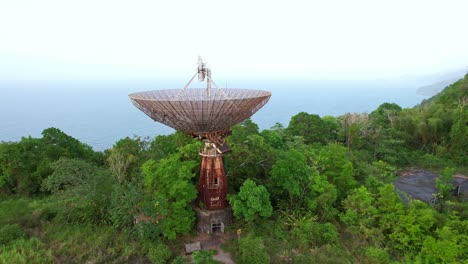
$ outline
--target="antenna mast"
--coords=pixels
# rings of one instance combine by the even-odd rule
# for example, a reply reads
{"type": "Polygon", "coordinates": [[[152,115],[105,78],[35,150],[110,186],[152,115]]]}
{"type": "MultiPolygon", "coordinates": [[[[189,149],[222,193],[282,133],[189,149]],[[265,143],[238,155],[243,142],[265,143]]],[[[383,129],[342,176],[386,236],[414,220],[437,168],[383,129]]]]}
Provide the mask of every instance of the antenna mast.
{"type": "Polygon", "coordinates": [[[212,81],[211,76],[211,70],[206,63],[203,62],[201,56],[199,56],[198,59],[198,78],[201,82],[205,80],[206,77],[207,81],[207,92],[208,96],[210,96],[211,84],[212,81]]]}
{"type": "Polygon", "coordinates": [[[182,94],[184,90],[186,90],[188,86],[192,83],[193,79],[198,75],[199,82],[203,82],[206,77],[207,87],[206,89],[208,97],[210,97],[211,88],[211,84],[212,84],[220,91],[221,91],[222,95],[228,98],[227,96],[219,87],[214,81],[211,77],[211,70],[208,66],[208,64],[203,62],[201,56],[198,56],[198,64],[197,71],[180,92],[175,96],[176,100],[182,94]]]}

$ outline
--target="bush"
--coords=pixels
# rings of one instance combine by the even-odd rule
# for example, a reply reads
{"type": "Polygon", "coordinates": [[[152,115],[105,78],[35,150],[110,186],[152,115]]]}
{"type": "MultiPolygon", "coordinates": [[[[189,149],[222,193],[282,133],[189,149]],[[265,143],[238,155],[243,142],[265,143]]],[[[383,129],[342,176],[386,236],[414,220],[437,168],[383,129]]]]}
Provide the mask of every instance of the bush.
{"type": "Polygon", "coordinates": [[[333,224],[329,223],[322,224],[314,221],[308,220],[304,220],[299,223],[292,231],[292,235],[295,243],[297,243],[298,247],[303,249],[307,249],[314,246],[321,246],[326,244],[330,244],[334,243],[338,241],[338,232],[336,228],[333,224]]]}
{"type": "Polygon", "coordinates": [[[0,225],[10,224],[17,223],[21,225],[24,225],[28,223],[31,212],[30,205],[30,200],[26,199],[14,199],[0,202],[0,225]]]}
{"type": "Polygon", "coordinates": [[[446,167],[445,169],[440,172],[440,176],[436,179],[436,186],[439,192],[438,193],[439,197],[443,199],[448,199],[452,194],[453,187],[452,182],[453,176],[456,170],[455,168],[446,167]]]}
{"type": "Polygon", "coordinates": [[[242,238],[239,242],[239,248],[241,263],[250,264],[259,264],[270,263],[270,257],[267,253],[262,238],[254,238],[249,236],[242,238]]]}
{"type": "Polygon", "coordinates": [[[44,207],[40,210],[40,218],[44,220],[49,221],[53,220],[56,217],[57,213],[57,209],[53,206],[49,205],[44,207]]]}
{"type": "Polygon", "coordinates": [[[28,240],[20,239],[14,241],[8,245],[0,246],[0,264],[15,263],[21,264],[32,263],[44,264],[49,263],[55,263],[54,258],[50,250],[46,250],[42,242],[37,238],[35,237],[28,240]]]}
{"type": "Polygon", "coordinates": [[[160,225],[158,224],[141,222],[135,225],[135,231],[133,234],[136,238],[137,239],[143,241],[155,242],[159,241],[162,232],[161,229],[162,229],[160,225]]]}
{"type": "Polygon", "coordinates": [[[107,224],[111,222],[109,210],[112,191],[113,191],[115,182],[109,173],[103,170],[98,169],[95,174],[82,183],[69,189],[55,195],[55,199],[57,199],[57,207],[59,208],[57,216],[61,222],[74,223],[82,223],[107,224]]]}
{"type": "Polygon", "coordinates": [[[133,261],[137,263],[144,263],[141,257],[146,253],[146,249],[141,247],[141,245],[129,238],[125,232],[120,233],[116,233],[111,226],[101,225],[100,226],[87,224],[69,224],[63,225],[55,224],[49,225],[45,230],[47,245],[63,263],[129,263],[133,261]]]}
{"type": "Polygon", "coordinates": [[[7,244],[10,242],[24,237],[24,233],[20,226],[17,224],[13,224],[9,225],[6,225],[0,228],[0,245],[7,244]]]}
{"type": "Polygon", "coordinates": [[[50,208],[51,206],[45,203],[44,200],[36,200],[20,198],[21,199],[12,199],[0,202],[0,227],[4,225],[11,224],[17,224],[24,228],[31,228],[38,227],[41,222],[41,220],[45,219],[52,218],[53,212],[50,212],[50,208]]]}
{"type": "Polygon", "coordinates": [[[453,167],[454,165],[452,161],[448,160],[446,160],[437,156],[427,153],[419,153],[419,154],[415,159],[416,164],[423,168],[434,169],[436,170],[447,167],[453,167]]]}
{"type": "Polygon", "coordinates": [[[178,256],[170,263],[173,264],[183,264],[187,263],[186,258],[185,260],[182,256],[178,256]]]}
{"type": "Polygon", "coordinates": [[[168,246],[161,242],[160,242],[156,244],[152,244],[148,245],[149,249],[148,250],[148,258],[155,264],[162,264],[166,263],[169,258],[170,258],[172,254],[168,246]]]}
{"type": "Polygon", "coordinates": [[[211,250],[207,250],[199,251],[194,252],[192,256],[195,264],[215,264],[220,262],[215,261],[212,257],[216,254],[216,250],[212,249],[211,250]]]}
{"type": "Polygon", "coordinates": [[[125,183],[123,184],[116,184],[113,191],[111,195],[110,209],[109,210],[110,218],[115,229],[118,230],[132,230],[134,226],[134,218],[140,213],[142,209],[147,209],[142,207],[144,196],[143,188],[140,184],[132,183],[125,183]]]}
{"type": "Polygon", "coordinates": [[[312,253],[300,254],[295,255],[293,259],[293,263],[303,264],[316,263],[324,264],[331,263],[329,264],[342,263],[354,263],[353,257],[347,253],[343,247],[336,245],[325,245],[313,251],[312,253]]]}
{"type": "Polygon", "coordinates": [[[367,247],[365,254],[367,258],[369,263],[390,263],[391,260],[389,255],[386,249],[384,249],[376,247],[369,247],[368,249],[367,247]]]}
{"type": "Polygon", "coordinates": [[[251,179],[247,179],[243,184],[240,189],[239,193],[236,195],[228,195],[229,202],[232,207],[233,213],[236,218],[240,218],[246,221],[251,221],[260,217],[270,217],[272,213],[272,208],[270,200],[270,196],[266,188],[262,185],[257,186],[255,182],[251,179]]]}

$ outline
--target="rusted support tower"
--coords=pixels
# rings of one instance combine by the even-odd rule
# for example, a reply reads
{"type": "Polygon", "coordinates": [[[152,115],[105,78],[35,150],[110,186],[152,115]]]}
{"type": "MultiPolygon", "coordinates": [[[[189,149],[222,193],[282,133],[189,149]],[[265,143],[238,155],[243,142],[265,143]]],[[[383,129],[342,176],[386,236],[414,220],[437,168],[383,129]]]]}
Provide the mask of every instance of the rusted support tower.
{"type": "Polygon", "coordinates": [[[204,149],[199,152],[199,155],[202,156],[202,160],[198,188],[198,202],[200,207],[204,207],[209,210],[217,210],[226,208],[228,204],[226,197],[228,189],[228,183],[223,164],[222,151],[218,148],[215,143],[206,140],[204,149]]]}

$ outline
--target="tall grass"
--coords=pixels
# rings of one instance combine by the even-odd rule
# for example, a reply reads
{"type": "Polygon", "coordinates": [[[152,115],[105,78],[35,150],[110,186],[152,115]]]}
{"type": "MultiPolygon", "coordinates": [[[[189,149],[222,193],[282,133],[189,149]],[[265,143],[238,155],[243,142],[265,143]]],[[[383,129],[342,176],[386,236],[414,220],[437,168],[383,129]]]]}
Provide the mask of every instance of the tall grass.
{"type": "Polygon", "coordinates": [[[142,263],[151,263],[146,256],[152,244],[147,242],[141,243],[132,239],[126,232],[118,232],[109,225],[81,224],[68,224],[60,222],[60,219],[55,217],[60,209],[56,207],[54,201],[49,199],[37,199],[17,198],[0,201],[0,225],[4,239],[1,239],[0,248],[0,263],[92,263],[127,263],[131,262],[142,263]]]}
{"type": "Polygon", "coordinates": [[[30,264],[41,263],[39,264],[55,263],[51,250],[46,249],[43,243],[42,243],[38,238],[34,237],[30,239],[21,239],[15,240],[7,244],[0,247],[0,264],[9,264],[11,263],[20,264],[32,263],[30,264]]]}
{"type": "Polygon", "coordinates": [[[45,231],[46,235],[45,241],[53,252],[56,257],[68,263],[82,263],[86,262],[97,263],[126,263],[133,259],[140,258],[137,256],[144,256],[144,248],[140,247],[136,242],[131,240],[125,233],[116,233],[111,226],[99,226],[87,224],[76,224],[74,225],[48,225],[45,231]]]}

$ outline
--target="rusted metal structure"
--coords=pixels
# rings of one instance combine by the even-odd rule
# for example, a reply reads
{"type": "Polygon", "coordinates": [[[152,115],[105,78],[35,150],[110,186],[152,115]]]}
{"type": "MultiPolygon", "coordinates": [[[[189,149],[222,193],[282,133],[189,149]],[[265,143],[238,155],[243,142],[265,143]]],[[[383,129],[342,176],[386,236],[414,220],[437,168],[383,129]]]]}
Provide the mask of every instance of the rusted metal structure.
{"type": "Polygon", "coordinates": [[[154,120],[180,131],[190,134],[205,142],[205,146],[199,153],[202,158],[202,162],[198,187],[198,193],[197,204],[201,203],[209,210],[221,210],[228,207],[226,196],[228,188],[223,163],[222,156],[228,149],[225,140],[230,131],[230,127],[250,117],[269,101],[271,93],[267,91],[242,89],[220,89],[211,78],[211,71],[200,57],[197,72],[182,89],[162,90],[150,91],[131,94],[129,96],[134,105],[154,120]],[[206,89],[193,89],[187,88],[197,75],[199,80],[207,83],[206,89]]]}

